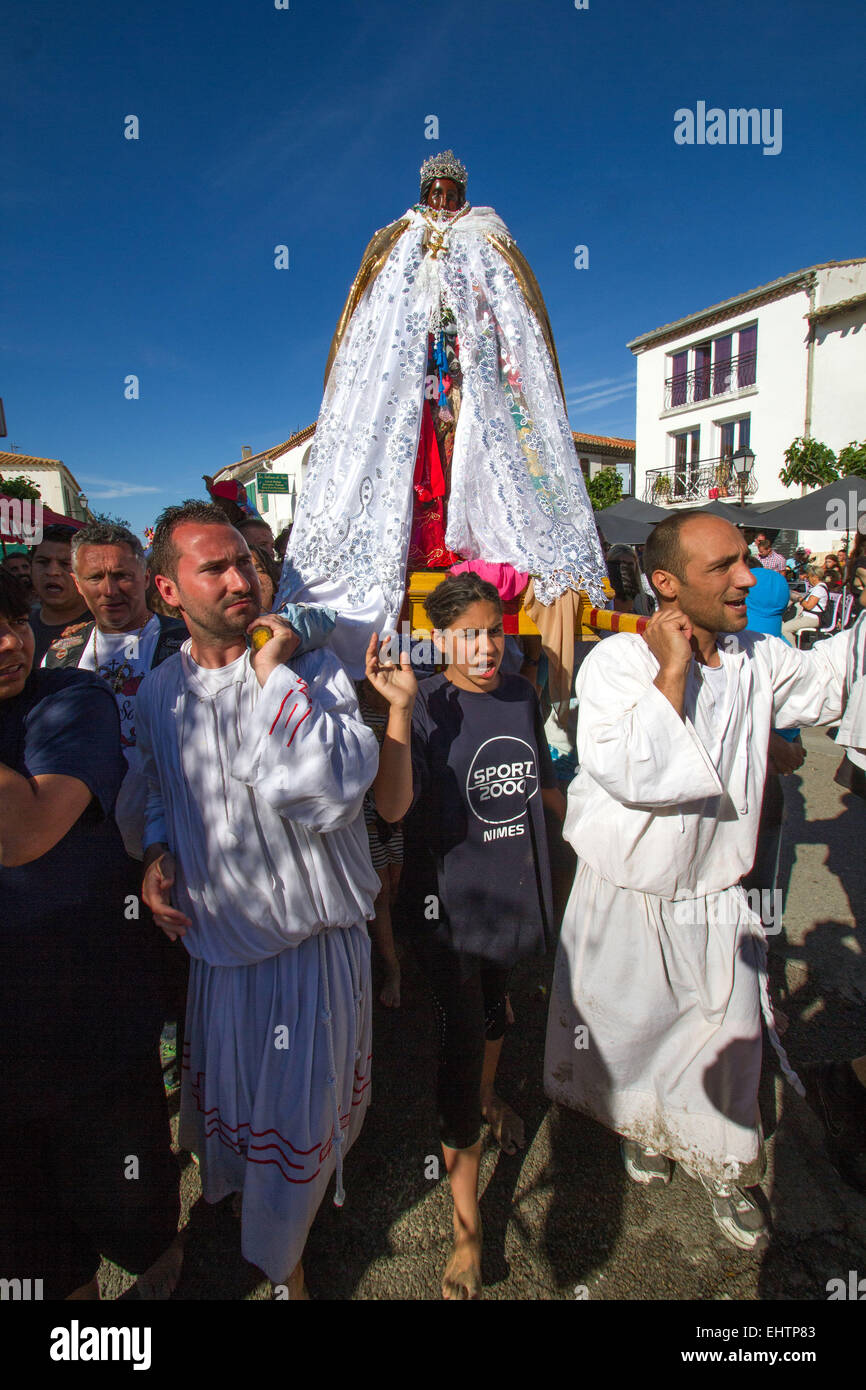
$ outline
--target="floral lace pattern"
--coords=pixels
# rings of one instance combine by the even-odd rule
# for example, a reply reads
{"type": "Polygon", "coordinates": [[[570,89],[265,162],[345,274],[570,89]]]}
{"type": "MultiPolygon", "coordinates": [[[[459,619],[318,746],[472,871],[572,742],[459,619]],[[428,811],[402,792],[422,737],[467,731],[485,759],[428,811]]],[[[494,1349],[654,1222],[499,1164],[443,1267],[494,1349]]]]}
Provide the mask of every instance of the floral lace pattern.
{"type": "Polygon", "coordinates": [[[320,413],[306,480],[286,557],[279,598],[315,597],[317,582],[340,587],[346,611],[371,609],[371,597],[380,592],[381,627],[395,623],[402,603],[412,512],[413,482],[427,369],[428,327],[443,301],[455,316],[461,346],[462,398],[455,432],[446,544],[466,558],[505,563],[534,575],[537,598],[548,604],[567,588],[584,588],[595,602],[603,601],[604,562],[553,366],[538,323],[523,298],[512,271],[486,236],[506,229],[492,210],[475,208],[449,229],[446,252],[434,258],[424,253],[430,235],[429,214],[410,213],[411,222],[357,308],[334,362],[320,413]]]}

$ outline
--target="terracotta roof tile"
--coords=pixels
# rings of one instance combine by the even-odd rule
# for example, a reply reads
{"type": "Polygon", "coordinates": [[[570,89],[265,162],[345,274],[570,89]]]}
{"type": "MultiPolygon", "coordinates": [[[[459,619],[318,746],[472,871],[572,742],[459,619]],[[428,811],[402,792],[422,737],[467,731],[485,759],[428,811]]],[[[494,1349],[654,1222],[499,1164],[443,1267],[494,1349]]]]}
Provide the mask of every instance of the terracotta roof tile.
{"type": "Polygon", "coordinates": [[[14,467],[18,472],[23,468],[40,466],[54,468],[66,467],[62,461],[10,452],[0,452],[0,471],[14,467]]]}
{"type": "Polygon", "coordinates": [[[572,431],[573,438],[577,447],[585,447],[590,448],[597,447],[611,451],[619,451],[624,453],[635,452],[636,446],[636,440],[614,437],[598,436],[580,432],[572,431]]]}

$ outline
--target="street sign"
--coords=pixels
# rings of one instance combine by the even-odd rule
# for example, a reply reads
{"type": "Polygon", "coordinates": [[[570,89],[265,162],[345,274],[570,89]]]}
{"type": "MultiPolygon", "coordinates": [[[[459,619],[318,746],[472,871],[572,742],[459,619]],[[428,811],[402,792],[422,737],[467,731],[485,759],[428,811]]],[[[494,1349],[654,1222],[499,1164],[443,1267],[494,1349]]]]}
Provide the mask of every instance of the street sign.
{"type": "Polygon", "coordinates": [[[289,478],[287,473],[279,473],[265,472],[256,475],[257,488],[260,494],[274,493],[289,494],[289,478]]]}

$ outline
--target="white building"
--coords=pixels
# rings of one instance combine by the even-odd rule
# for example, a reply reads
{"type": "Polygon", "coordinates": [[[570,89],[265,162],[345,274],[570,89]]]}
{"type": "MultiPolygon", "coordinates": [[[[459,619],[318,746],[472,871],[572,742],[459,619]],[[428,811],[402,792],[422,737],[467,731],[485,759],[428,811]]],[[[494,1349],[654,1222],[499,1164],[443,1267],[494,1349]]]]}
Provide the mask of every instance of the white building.
{"type": "Polygon", "coordinates": [[[648,332],[627,344],[637,358],[636,463],[635,496],[662,505],[693,504],[716,496],[738,498],[739,490],[730,461],[743,446],[754,451],[754,463],[746,488],[747,501],[770,502],[800,495],[799,488],[785,488],[779,480],[786,448],[799,436],[808,435],[838,451],[850,442],[866,438],[866,257],[809,267],[648,332]]]}
{"type": "MultiPolygon", "coordinates": [[[[216,483],[236,478],[244,485],[249,500],[269,523],[276,537],[282,528],[293,521],[301,489],[305,479],[316,426],[315,421],[286,441],[254,455],[248,446],[243,446],[240,460],[219,470],[213,478],[216,483]],[[288,493],[262,492],[259,480],[265,473],[288,474],[288,493]]],[[[585,434],[572,431],[581,467],[587,482],[605,468],[615,469],[623,479],[622,495],[627,497],[633,490],[635,458],[635,440],[585,434]]]]}
{"type": "MultiPolygon", "coordinates": [[[[12,478],[21,475],[31,478],[39,489],[42,503],[53,511],[78,521],[87,521],[89,514],[86,498],[74,476],[62,461],[26,455],[13,452],[0,452],[0,477],[12,478]]],[[[0,493],[4,492],[1,480],[0,482],[0,493]]]]}
{"type": "Polygon", "coordinates": [[[622,497],[631,496],[634,491],[634,481],[636,448],[634,440],[594,435],[572,431],[573,437],[581,468],[587,482],[606,468],[614,469],[622,478],[622,497]]]}
{"type": "Polygon", "coordinates": [[[270,525],[275,536],[294,519],[298,499],[305,477],[316,426],[314,422],[282,443],[253,455],[249,446],[243,446],[240,460],[219,470],[214,477],[215,483],[237,478],[244,486],[250,502],[270,525]],[[286,475],[288,491],[284,492],[262,491],[261,481],[266,474],[286,475]]]}

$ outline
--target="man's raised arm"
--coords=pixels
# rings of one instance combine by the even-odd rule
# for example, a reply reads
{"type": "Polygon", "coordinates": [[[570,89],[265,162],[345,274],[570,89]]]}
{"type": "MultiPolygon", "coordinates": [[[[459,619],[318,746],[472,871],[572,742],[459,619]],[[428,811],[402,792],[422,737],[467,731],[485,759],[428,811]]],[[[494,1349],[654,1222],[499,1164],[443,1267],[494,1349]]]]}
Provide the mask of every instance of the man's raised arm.
{"type": "Polygon", "coordinates": [[[616,800],[626,804],[650,808],[674,806],[720,794],[725,790],[711,761],[691,725],[682,717],[686,672],[659,667],[654,677],[652,656],[641,638],[615,636],[599,644],[585,661],[577,678],[578,711],[577,746],[579,765],[616,800]]]}
{"type": "Polygon", "coordinates": [[[323,833],[351,823],[360,811],[364,794],[376,775],[379,754],[375,736],[362,720],[353,685],[341,664],[326,647],[287,663],[279,659],[281,634],[267,643],[255,657],[254,666],[263,691],[250,719],[231,769],[233,777],[251,786],[279,815],[323,833]]]}

